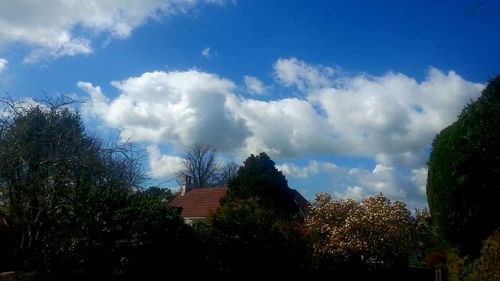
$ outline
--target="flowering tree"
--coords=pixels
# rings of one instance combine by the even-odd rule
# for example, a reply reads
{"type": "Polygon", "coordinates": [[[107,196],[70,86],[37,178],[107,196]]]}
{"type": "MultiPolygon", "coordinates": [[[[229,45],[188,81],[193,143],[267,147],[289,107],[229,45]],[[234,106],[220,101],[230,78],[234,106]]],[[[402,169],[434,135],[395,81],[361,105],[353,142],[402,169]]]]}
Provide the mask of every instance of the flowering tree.
{"type": "Polygon", "coordinates": [[[353,262],[394,264],[408,261],[408,257],[418,245],[414,240],[414,232],[420,227],[416,227],[415,223],[422,223],[421,219],[417,220],[411,216],[404,203],[399,201],[392,202],[381,194],[367,198],[360,202],[349,200],[333,200],[328,193],[318,193],[305,223],[306,232],[311,238],[314,254],[318,256],[333,258],[339,261],[348,261],[353,262]]]}

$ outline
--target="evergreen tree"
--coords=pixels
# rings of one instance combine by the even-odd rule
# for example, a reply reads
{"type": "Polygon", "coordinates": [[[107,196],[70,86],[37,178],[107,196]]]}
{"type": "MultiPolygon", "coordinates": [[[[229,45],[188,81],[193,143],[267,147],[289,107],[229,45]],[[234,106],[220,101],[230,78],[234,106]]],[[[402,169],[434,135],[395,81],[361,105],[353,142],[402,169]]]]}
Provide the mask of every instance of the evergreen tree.
{"type": "Polygon", "coordinates": [[[458,246],[463,254],[478,254],[482,240],[488,237],[500,224],[500,208],[498,202],[500,194],[500,76],[496,76],[487,86],[478,100],[466,106],[456,122],[443,130],[437,135],[433,143],[429,163],[427,190],[427,196],[430,209],[438,236],[453,246],[458,246]]]}

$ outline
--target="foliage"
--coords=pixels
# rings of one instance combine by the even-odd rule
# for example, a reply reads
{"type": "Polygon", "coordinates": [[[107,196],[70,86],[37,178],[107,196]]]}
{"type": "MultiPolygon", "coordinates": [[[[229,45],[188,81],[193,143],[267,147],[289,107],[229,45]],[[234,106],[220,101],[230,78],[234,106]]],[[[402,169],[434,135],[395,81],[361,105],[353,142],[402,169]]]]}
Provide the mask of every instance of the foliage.
{"type": "Polygon", "coordinates": [[[470,281],[493,280],[500,280],[500,227],[488,238],[484,242],[482,247],[480,256],[478,257],[470,267],[470,272],[465,280],[470,281]]]}
{"type": "Polygon", "coordinates": [[[285,273],[298,272],[303,269],[306,250],[305,245],[299,236],[296,224],[276,218],[273,210],[267,209],[259,203],[259,199],[253,198],[238,199],[225,203],[210,219],[210,229],[208,242],[211,250],[211,258],[215,264],[213,266],[223,273],[253,274],[274,273],[285,273]]]}
{"type": "Polygon", "coordinates": [[[229,192],[223,199],[221,203],[224,204],[228,202],[240,199],[249,199],[254,198],[258,199],[257,203],[267,210],[272,211],[278,216],[295,216],[299,210],[297,204],[295,203],[292,190],[288,186],[287,180],[283,174],[275,168],[275,163],[270,159],[268,155],[261,152],[258,156],[252,155],[244,161],[244,166],[240,167],[237,176],[230,181],[229,186],[229,192]]]}
{"type": "Polygon", "coordinates": [[[85,135],[83,128],[78,115],[66,109],[54,108],[44,109],[38,105],[27,109],[15,107],[1,122],[0,147],[0,165],[1,215],[10,232],[10,236],[14,245],[14,256],[16,263],[23,268],[29,266],[32,259],[43,252],[44,238],[52,225],[57,224],[58,215],[66,211],[68,206],[91,188],[91,183],[94,179],[104,168],[104,163],[99,160],[100,156],[99,145],[97,141],[85,135]]]}
{"type": "Polygon", "coordinates": [[[418,237],[414,234],[420,229],[425,228],[424,214],[419,215],[417,219],[412,218],[404,203],[398,201],[392,202],[381,194],[367,198],[360,202],[349,200],[338,201],[332,199],[328,193],[318,193],[305,223],[305,229],[309,236],[315,255],[339,263],[352,263],[365,264],[370,263],[390,265],[407,265],[409,255],[423,245],[423,241],[414,241],[418,237]]]}
{"type": "Polygon", "coordinates": [[[221,272],[251,274],[268,272],[285,274],[303,269],[306,250],[305,245],[298,232],[298,220],[295,220],[298,208],[293,200],[291,191],[283,174],[276,169],[273,162],[264,152],[257,156],[252,155],[244,162],[244,166],[239,169],[237,175],[229,184],[229,191],[221,201],[221,207],[209,219],[208,244],[210,245],[211,257],[215,265],[221,272]]]}
{"type": "Polygon", "coordinates": [[[490,235],[500,224],[499,207],[497,200],[500,196],[500,135],[500,76],[496,76],[483,91],[481,96],[477,101],[470,104],[464,109],[457,121],[440,132],[434,140],[430,157],[427,187],[427,196],[437,235],[441,239],[460,249],[460,255],[471,254],[476,256],[479,252],[481,241],[490,235]]]}
{"type": "Polygon", "coordinates": [[[157,198],[166,203],[170,202],[175,196],[175,195],[170,189],[166,188],[161,188],[157,186],[151,186],[143,191],[142,192],[143,194],[149,196],[153,198],[157,198]]]}
{"type": "Polygon", "coordinates": [[[100,141],[87,135],[78,114],[65,107],[48,105],[31,105],[8,103],[10,109],[0,121],[0,235],[1,259],[14,262],[1,270],[18,270],[34,273],[37,280],[59,278],[64,280],[73,278],[76,273],[88,277],[132,279],[145,273],[162,273],[166,264],[180,271],[187,268],[186,260],[190,259],[197,263],[197,237],[172,210],[168,209],[166,203],[154,196],[155,190],[139,192],[143,177],[138,161],[130,147],[123,145],[104,147],[100,141]]]}
{"type": "Polygon", "coordinates": [[[87,272],[92,276],[110,278],[129,278],[133,280],[138,276],[144,277],[162,274],[165,265],[178,270],[186,270],[188,265],[186,260],[199,261],[196,252],[197,240],[191,229],[183,223],[182,219],[175,214],[173,210],[166,208],[166,203],[149,196],[123,189],[109,188],[102,188],[88,197],[78,208],[78,216],[69,215],[62,221],[66,224],[59,227],[59,231],[55,233],[52,238],[60,247],[53,263],[63,267],[57,268],[59,272],[83,271],[87,272]]]}
{"type": "Polygon", "coordinates": [[[470,256],[461,256],[458,248],[455,247],[447,249],[446,259],[446,268],[447,268],[450,281],[457,281],[461,280],[466,281],[493,280],[500,280],[500,227],[489,237],[483,241],[480,255],[475,259],[470,256]]]}

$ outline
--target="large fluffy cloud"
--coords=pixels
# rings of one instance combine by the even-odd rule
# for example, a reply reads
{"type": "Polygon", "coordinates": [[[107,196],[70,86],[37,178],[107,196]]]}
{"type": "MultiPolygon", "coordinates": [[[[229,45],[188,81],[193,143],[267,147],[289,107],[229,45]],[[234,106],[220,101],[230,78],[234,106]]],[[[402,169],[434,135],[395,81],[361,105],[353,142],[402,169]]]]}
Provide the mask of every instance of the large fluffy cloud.
{"type": "MultiPolygon", "coordinates": [[[[421,167],[425,163],[426,151],[434,135],[454,121],[461,110],[469,101],[478,97],[484,85],[468,82],[454,72],[444,73],[432,67],[424,81],[419,82],[402,74],[391,73],[378,77],[362,75],[351,77],[339,77],[319,88],[317,82],[310,88],[305,87],[306,98],[287,98],[263,101],[238,96],[234,93],[236,87],[233,82],[216,75],[195,70],[166,72],[159,71],[146,73],[123,81],[115,81],[111,83],[120,93],[113,99],[105,95],[99,87],[86,82],[79,82],[78,86],[89,93],[91,100],[85,111],[98,116],[109,126],[121,129],[124,136],[133,140],[160,143],[166,142],[179,147],[184,147],[200,142],[210,144],[224,151],[234,151],[246,154],[266,151],[274,157],[293,157],[314,154],[340,154],[371,158],[385,166],[405,166],[412,169],[421,167]]],[[[321,75],[321,71],[296,59],[284,60],[279,62],[286,65],[297,64],[286,71],[296,70],[298,77],[307,72],[312,81],[326,79],[325,77],[314,79],[313,75],[321,75]]]]}
{"type": "Polygon", "coordinates": [[[234,115],[228,105],[230,99],[234,99],[231,93],[235,87],[234,83],[211,74],[191,70],[183,72],[151,72],[123,81],[116,81],[111,83],[121,92],[115,99],[110,100],[104,95],[99,87],[86,82],[79,82],[78,86],[89,93],[91,100],[84,108],[84,113],[98,115],[108,126],[121,129],[122,136],[133,141],[147,141],[155,143],[166,143],[183,148],[199,143],[205,143],[213,146],[223,151],[233,150],[239,147],[250,134],[242,119],[234,115]]]}
{"type": "MultiPolygon", "coordinates": [[[[79,82],[78,86],[89,94],[91,100],[84,108],[85,114],[97,116],[108,126],[121,129],[124,138],[158,144],[168,144],[177,148],[185,148],[195,143],[204,143],[212,145],[222,151],[236,153],[242,160],[252,153],[265,151],[273,157],[282,159],[318,155],[345,155],[370,159],[377,164],[373,170],[341,169],[344,178],[349,179],[343,190],[337,190],[338,197],[367,195],[382,192],[394,198],[423,198],[425,190],[426,171],[425,164],[432,138],[442,129],[453,122],[466,104],[480,95],[483,85],[467,81],[452,71],[446,73],[431,67],[424,80],[419,81],[399,73],[390,73],[380,76],[359,75],[349,76],[327,67],[310,65],[295,58],[278,60],[274,66],[277,83],[274,87],[283,86],[284,92],[290,87],[301,90],[302,97],[290,97],[263,101],[237,95],[235,83],[212,74],[195,70],[166,72],[160,71],[150,72],[121,81],[111,82],[119,92],[114,98],[103,93],[100,87],[87,82],[79,82]],[[399,167],[404,167],[407,172],[402,174],[399,167]]],[[[305,177],[319,173],[324,170],[338,171],[322,162],[310,162],[307,166],[301,167],[286,163],[281,165],[281,169],[298,177],[305,177]]],[[[163,161],[161,155],[155,155],[156,162],[173,163],[171,157],[163,161]]]]}
{"type": "Polygon", "coordinates": [[[181,157],[169,155],[161,154],[159,148],[153,145],[148,147],[149,159],[150,174],[155,177],[174,177],[179,170],[182,164],[183,159],[181,157]]]}
{"type": "MultiPolygon", "coordinates": [[[[40,1],[18,0],[0,1],[0,45],[12,42],[23,42],[35,48],[24,60],[30,62],[35,61],[44,56],[58,57],[68,55],[87,54],[92,52],[91,38],[102,33],[106,34],[108,39],[129,37],[134,29],[149,19],[159,19],[167,15],[185,12],[202,0],[146,0],[138,1],[104,0],[69,1],[60,0],[40,1]]],[[[203,1],[209,3],[223,3],[223,1],[203,1]]]]}

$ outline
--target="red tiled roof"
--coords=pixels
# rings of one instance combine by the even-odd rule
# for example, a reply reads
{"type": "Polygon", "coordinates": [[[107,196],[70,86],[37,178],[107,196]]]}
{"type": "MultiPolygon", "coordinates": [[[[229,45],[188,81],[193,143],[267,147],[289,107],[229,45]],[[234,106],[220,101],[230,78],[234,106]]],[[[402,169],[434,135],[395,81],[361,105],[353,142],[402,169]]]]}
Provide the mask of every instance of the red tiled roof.
{"type": "Polygon", "coordinates": [[[179,214],[183,217],[207,217],[210,213],[216,211],[220,206],[220,199],[224,196],[228,189],[227,187],[212,187],[210,188],[195,188],[190,190],[183,195],[179,195],[174,198],[169,204],[169,206],[177,208],[181,208],[181,213],[179,214]]]}

